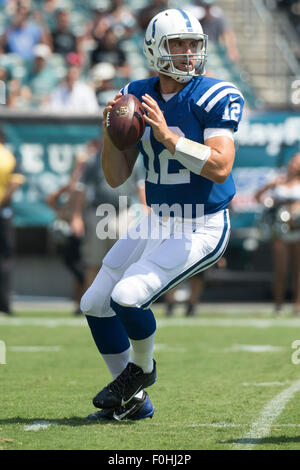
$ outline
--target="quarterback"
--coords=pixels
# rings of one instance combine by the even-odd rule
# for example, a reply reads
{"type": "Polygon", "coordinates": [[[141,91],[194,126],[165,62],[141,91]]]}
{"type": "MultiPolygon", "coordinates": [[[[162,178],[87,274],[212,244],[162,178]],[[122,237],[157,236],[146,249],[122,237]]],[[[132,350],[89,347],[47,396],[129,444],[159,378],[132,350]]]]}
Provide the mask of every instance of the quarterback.
{"type": "Polygon", "coordinates": [[[212,266],[223,254],[229,241],[230,227],[228,206],[235,193],[235,187],[231,172],[235,156],[234,135],[241,119],[244,101],[241,93],[232,83],[205,76],[207,39],[198,20],[189,13],[180,9],[168,9],[158,14],[151,20],[145,33],[144,52],[152,69],[158,72],[156,76],[131,82],[104,108],[104,143],[101,158],[105,178],[112,187],[117,187],[128,179],[138,157],[143,159],[146,171],[145,187],[147,203],[152,209],[147,217],[154,217],[158,225],[169,224],[168,236],[151,237],[151,228],[148,237],[130,237],[130,231],[115,243],[104,259],[102,266],[94,281],[81,300],[81,308],[87,319],[94,341],[110,372],[113,380],[94,397],[93,405],[101,410],[89,415],[87,419],[136,420],[154,416],[154,408],[146,389],[157,380],[156,364],[153,358],[156,322],[150,305],[164,293],[189,277],[212,266]],[[141,101],[145,111],[146,128],[143,136],[136,146],[120,152],[112,143],[105,127],[106,116],[118,98],[127,93],[133,94],[141,101]],[[162,207],[177,207],[183,211],[163,213],[162,207]],[[180,217],[188,206],[190,217],[180,217]],[[203,208],[201,217],[197,210],[199,206],[203,208]]]}

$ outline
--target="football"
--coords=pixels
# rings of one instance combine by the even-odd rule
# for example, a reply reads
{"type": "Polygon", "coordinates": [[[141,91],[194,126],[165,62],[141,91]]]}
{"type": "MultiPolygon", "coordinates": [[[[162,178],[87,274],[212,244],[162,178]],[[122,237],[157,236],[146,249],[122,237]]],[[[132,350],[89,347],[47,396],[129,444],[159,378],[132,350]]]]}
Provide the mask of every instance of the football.
{"type": "Polygon", "coordinates": [[[106,125],[109,136],[115,146],[120,150],[124,150],[136,144],[140,140],[144,133],[145,127],[145,122],[143,117],[144,113],[144,110],[138,98],[131,94],[127,94],[118,99],[106,117],[106,125]]]}

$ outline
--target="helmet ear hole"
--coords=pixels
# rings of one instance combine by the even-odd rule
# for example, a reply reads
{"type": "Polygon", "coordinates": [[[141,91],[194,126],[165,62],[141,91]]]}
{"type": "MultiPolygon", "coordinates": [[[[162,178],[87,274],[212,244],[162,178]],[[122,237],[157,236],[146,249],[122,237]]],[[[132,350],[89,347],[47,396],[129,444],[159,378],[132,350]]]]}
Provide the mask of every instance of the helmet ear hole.
{"type": "Polygon", "coordinates": [[[153,50],[150,48],[148,48],[149,51],[152,56],[154,56],[153,50]]]}

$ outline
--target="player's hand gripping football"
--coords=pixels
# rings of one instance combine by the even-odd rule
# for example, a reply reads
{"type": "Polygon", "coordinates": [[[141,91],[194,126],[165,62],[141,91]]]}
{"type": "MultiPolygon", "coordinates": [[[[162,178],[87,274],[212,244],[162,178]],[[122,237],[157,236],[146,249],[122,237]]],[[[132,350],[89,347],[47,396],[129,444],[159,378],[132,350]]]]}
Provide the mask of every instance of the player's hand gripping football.
{"type": "Polygon", "coordinates": [[[114,99],[108,102],[105,107],[103,111],[103,119],[104,135],[109,137],[108,132],[107,134],[106,123],[107,113],[111,110],[113,106],[117,101],[117,100],[123,96],[122,93],[118,93],[114,98],[114,99]]]}
{"type": "Polygon", "coordinates": [[[143,101],[142,105],[147,113],[144,116],[145,121],[152,126],[154,136],[156,140],[164,144],[173,155],[175,151],[175,147],[179,137],[170,130],[167,124],[163,114],[156,101],[150,96],[150,95],[146,94],[142,96],[143,101]]]}

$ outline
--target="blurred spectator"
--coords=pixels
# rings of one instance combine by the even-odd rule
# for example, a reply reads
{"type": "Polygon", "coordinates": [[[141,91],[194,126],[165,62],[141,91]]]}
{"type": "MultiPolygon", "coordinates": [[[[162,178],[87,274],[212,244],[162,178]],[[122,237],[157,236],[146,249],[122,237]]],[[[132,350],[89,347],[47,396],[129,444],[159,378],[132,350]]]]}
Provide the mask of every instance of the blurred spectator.
{"type": "Polygon", "coordinates": [[[289,3],[288,10],[288,14],[291,21],[294,26],[297,33],[300,37],[300,0],[290,0],[290,1],[286,3],[289,3]]]}
{"type": "Polygon", "coordinates": [[[74,208],[74,192],[75,186],[81,177],[88,157],[88,151],[80,153],[76,159],[75,167],[71,176],[69,183],[63,186],[53,193],[48,196],[47,201],[48,205],[58,214],[52,228],[53,235],[58,247],[59,252],[66,266],[74,277],[74,299],[76,306],[74,314],[80,314],[80,301],[85,289],[85,280],[82,262],[81,249],[82,237],[73,233],[71,226],[72,217],[74,208]]]}
{"type": "Polygon", "coordinates": [[[218,44],[224,45],[226,50],[227,55],[232,62],[237,62],[240,60],[240,56],[237,45],[235,34],[230,25],[221,8],[215,5],[215,0],[195,0],[194,5],[189,5],[185,8],[195,15],[201,23],[204,33],[208,35],[208,41],[218,44]]]}
{"type": "Polygon", "coordinates": [[[100,156],[102,147],[102,140],[99,140],[93,152],[91,152],[81,179],[76,187],[76,192],[72,222],[72,231],[79,236],[83,236],[82,251],[82,255],[83,263],[85,268],[86,288],[90,286],[99,270],[103,259],[105,255],[113,245],[118,237],[126,231],[128,225],[137,215],[129,212],[127,207],[120,207],[119,200],[119,196],[126,196],[129,206],[133,203],[139,202],[138,193],[138,181],[140,177],[138,171],[138,164],[131,177],[122,185],[114,189],[109,186],[106,181],[102,169],[100,156]],[[103,204],[107,204],[114,207],[116,212],[115,216],[100,216],[96,214],[97,208],[103,204]],[[107,238],[101,239],[96,232],[97,226],[101,220],[107,221],[109,233],[107,238]]]}
{"type": "Polygon", "coordinates": [[[81,114],[90,113],[97,113],[99,109],[95,92],[92,87],[80,80],[81,68],[76,65],[69,66],[65,80],[51,93],[48,109],[53,112],[77,113],[81,114]]]}
{"type": "Polygon", "coordinates": [[[116,86],[114,80],[116,75],[116,71],[113,65],[107,62],[103,62],[96,65],[91,69],[91,77],[95,90],[99,106],[105,107],[106,103],[112,99],[119,91],[116,86]]]}
{"type": "Polygon", "coordinates": [[[94,41],[101,41],[104,37],[106,33],[106,32],[110,26],[108,19],[108,13],[106,9],[102,8],[98,8],[98,9],[93,10],[93,17],[92,21],[88,22],[87,25],[90,36],[94,41]]]}
{"type": "Polygon", "coordinates": [[[101,166],[100,158],[100,154],[102,146],[102,141],[91,142],[89,148],[89,157],[86,163],[84,172],[75,190],[74,209],[72,217],[71,225],[73,233],[79,237],[83,237],[82,250],[82,257],[85,270],[86,288],[89,287],[98,271],[103,258],[114,242],[109,238],[102,240],[97,237],[96,232],[96,227],[99,219],[96,215],[96,210],[99,205],[105,203],[113,204],[116,208],[118,204],[118,192],[111,189],[105,181],[101,166]]]}
{"type": "Polygon", "coordinates": [[[126,39],[130,37],[134,33],[136,26],[136,20],[132,9],[125,5],[125,0],[111,0],[110,4],[110,8],[108,8],[107,13],[108,13],[107,18],[109,25],[114,31],[118,38],[126,39]]]}
{"type": "MultiPolygon", "coordinates": [[[[196,308],[203,292],[205,283],[204,274],[205,273],[201,272],[189,278],[188,282],[190,293],[188,299],[186,303],[185,312],[185,316],[194,316],[196,308]]],[[[176,304],[176,299],[175,301],[176,293],[176,288],[169,290],[165,295],[166,309],[166,316],[172,316],[174,312],[174,308],[176,304]]]]}
{"type": "Polygon", "coordinates": [[[30,61],[33,57],[34,46],[39,43],[45,43],[49,45],[50,38],[48,32],[35,22],[30,20],[30,11],[24,4],[18,3],[15,15],[11,24],[0,39],[0,51],[8,53],[15,53],[27,61],[30,61]]]}
{"type": "Polygon", "coordinates": [[[109,28],[106,32],[104,37],[97,44],[91,55],[91,64],[92,66],[98,63],[105,62],[111,63],[116,69],[117,75],[127,79],[130,77],[131,68],[127,61],[126,55],[122,49],[120,43],[120,41],[113,28],[109,28]]]}
{"type": "Polygon", "coordinates": [[[24,85],[20,95],[23,99],[27,99],[29,101],[30,107],[42,107],[48,103],[51,91],[57,86],[59,79],[53,66],[49,62],[51,55],[51,51],[49,46],[45,44],[39,44],[34,47],[34,59],[23,81],[24,85]]]}
{"type": "MultiPolygon", "coordinates": [[[[196,313],[196,309],[204,291],[205,285],[205,276],[208,271],[207,270],[198,273],[193,276],[187,280],[188,285],[189,289],[189,295],[185,303],[185,317],[194,316],[196,313]]],[[[166,305],[166,316],[172,316],[174,312],[174,308],[176,304],[176,293],[177,287],[167,292],[164,298],[166,305]]],[[[219,259],[216,265],[212,269],[224,269],[227,265],[227,261],[224,256],[219,259]]]]}
{"type": "Polygon", "coordinates": [[[294,263],[294,287],[295,291],[294,310],[294,314],[300,314],[300,152],[293,156],[288,165],[287,170],[285,175],[278,178],[265,186],[257,192],[256,196],[257,202],[263,202],[266,197],[271,198],[271,205],[269,200],[268,206],[272,205],[273,219],[272,229],[273,235],[272,239],[274,266],[274,272],[273,293],[276,313],[280,313],[284,300],[289,267],[289,263],[294,263]]]}
{"type": "Polygon", "coordinates": [[[56,10],[60,1],[61,0],[44,0],[43,3],[43,10],[47,13],[54,14],[56,10]]]}
{"type": "Polygon", "coordinates": [[[0,65],[0,83],[5,84],[5,88],[1,87],[0,92],[1,93],[0,98],[0,105],[8,105],[9,99],[9,83],[10,75],[8,69],[5,67],[0,65]]]}
{"type": "Polygon", "coordinates": [[[151,19],[157,14],[161,11],[162,11],[168,8],[168,6],[169,0],[151,0],[150,4],[140,10],[137,16],[138,22],[139,27],[144,31],[145,31],[151,19]]]}
{"type": "Polygon", "coordinates": [[[74,52],[80,55],[80,41],[75,35],[72,31],[70,27],[70,11],[61,9],[56,11],[56,22],[54,30],[52,32],[53,52],[56,53],[65,55],[69,53],[74,52]]]}
{"type": "Polygon", "coordinates": [[[13,266],[14,240],[13,214],[11,206],[11,200],[14,193],[24,181],[24,177],[20,173],[18,168],[16,159],[12,153],[4,146],[4,134],[0,130],[0,313],[11,314],[11,279],[13,266]]]}

